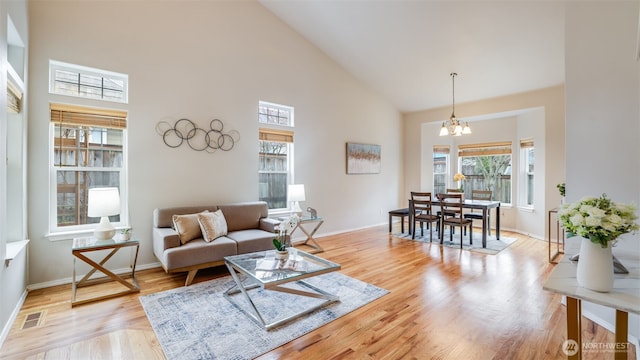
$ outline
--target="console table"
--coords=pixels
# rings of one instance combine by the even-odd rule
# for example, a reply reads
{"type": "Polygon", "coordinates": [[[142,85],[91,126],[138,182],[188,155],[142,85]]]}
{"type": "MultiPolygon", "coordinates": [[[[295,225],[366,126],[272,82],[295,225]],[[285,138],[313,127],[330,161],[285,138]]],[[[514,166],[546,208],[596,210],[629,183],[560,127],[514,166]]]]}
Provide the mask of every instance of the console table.
{"type": "Polygon", "coordinates": [[[101,240],[91,237],[73,238],[72,251],[74,258],[71,305],[74,306],[86,303],[105,299],[127,294],[139,292],[140,288],[135,277],[135,269],[139,248],[139,241],[134,239],[128,240],[119,240],[113,239],[105,240],[101,240]],[[127,247],[135,247],[135,255],[132,261],[131,268],[131,282],[127,281],[124,277],[114,273],[105,267],[106,262],[121,249],[127,247]],[[126,289],[119,292],[102,295],[80,300],[76,300],[77,288],[99,283],[103,283],[111,280],[115,281],[123,285],[126,289]],[[79,259],[93,267],[82,279],[76,282],[76,259],[79,259]],[[101,250],[111,250],[103,259],[97,262],[86,256],[85,253],[99,251],[101,250]],[[89,279],[97,271],[104,273],[108,278],[89,279]]]}
{"type": "Polygon", "coordinates": [[[554,260],[561,254],[564,254],[565,238],[565,234],[564,229],[561,228],[558,216],[559,208],[555,208],[548,211],[548,232],[547,236],[548,244],[548,261],[551,263],[558,263],[554,260]],[[552,218],[555,213],[555,234],[556,232],[555,243],[552,239],[552,218]],[[555,244],[555,249],[552,255],[552,248],[555,244]]]}
{"type": "MultiPolygon", "coordinates": [[[[607,293],[603,293],[589,290],[578,285],[576,277],[577,262],[572,262],[567,255],[556,265],[543,287],[546,290],[566,296],[567,326],[567,340],[563,346],[563,350],[569,359],[582,359],[582,352],[583,346],[581,336],[581,304],[582,300],[616,309],[615,321],[615,347],[611,350],[616,360],[627,359],[630,348],[628,341],[628,313],[640,314],[640,260],[636,254],[621,253],[615,255],[629,270],[629,274],[615,274],[613,291],[607,293]]],[[[569,247],[572,242],[567,242],[567,253],[579,253],[579,244],[576,240],[574,245],[569,247]]]]}

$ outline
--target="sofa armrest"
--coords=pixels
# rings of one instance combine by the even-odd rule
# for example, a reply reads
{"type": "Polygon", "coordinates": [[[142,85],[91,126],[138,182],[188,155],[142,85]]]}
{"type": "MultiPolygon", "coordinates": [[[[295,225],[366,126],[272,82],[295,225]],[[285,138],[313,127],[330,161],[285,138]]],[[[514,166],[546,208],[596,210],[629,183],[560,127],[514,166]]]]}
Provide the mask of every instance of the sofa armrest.
{"type": "Polygon", "coordinates": [[[276,228],[281,222],[282,221],[276,219],[270,218],[262,218],[261,217],[259,227],[260,225],[260,229],[269,232],[274,233],[276,232],[276,228]]]}
{"type": "Polygon", "coordinates": [[[178,247],[180,246],[180,242],[178,234],[174,229],[170,228],[153,228],[152,236],[153,238],[153,249],[154,253],[158,259],[162,260],[164,251],[170,248],[178,247]]]}

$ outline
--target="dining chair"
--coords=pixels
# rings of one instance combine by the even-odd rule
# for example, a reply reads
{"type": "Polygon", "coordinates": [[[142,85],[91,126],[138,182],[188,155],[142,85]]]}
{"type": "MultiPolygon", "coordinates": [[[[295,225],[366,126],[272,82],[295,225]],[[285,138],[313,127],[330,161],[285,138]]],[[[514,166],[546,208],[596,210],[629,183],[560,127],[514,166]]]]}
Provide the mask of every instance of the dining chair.
{"type": "Polygon", "coordinates": [[[433,213],[432,204],[432,196],[430,192],[411,192],[411,200],[413,215],[413,224],[410,225],[413,228],[412,239],[415,239],[416,229],[416,223],[420,223],[421,236],[424,236],[424,231],[423,224],[426,222],[430,232],[430,242],[432,241],[433,229],[433,223],[435,222],[438,229],[440,228],[440,216],[433,213]]]}
{"type": "MultiPolygon", "coordinates": [[[[472,190],[471,199],[473,200],[492,201],[492,190],[476,190],[472,190]]],[[[473,219],[484,220],[483,217],[482,212],[478,213],[473,211],[476,209],[472,209],[471,212],[465,213],[464,217],[468,219],[473,219]]],[[[491,236],[490,227],[490,213],[491,212],[487,211],[487,217],[486,221],[487,225],[487,234],[491,236]]]]}
{"type": "Polygon", "coordinates": [[[442,245],[444,238],[444,230],[446,225],[449,225],[450,229],[449,233],[450,235],[450,241],[453,241],[453,230],[456,226],[461,228],[460,235],[460,246],[462,249],[463,243],[463,237],[467,227],[468,227],[469,239],[471,245],[473,233],[472,228],[472,219],[466,219],[463,215],[463,207],[462,194],[438,194],[438,198],[440,203],[442,215],[440,230],[440,242],[442,245]]]}
{"type": "MultiPolygon", "coordinates": [[[[464,196],[464,191],[458,188],[447,188],[446,190],[446,194],[463,194],[463,198],[464,196]]],[[[438,215],[442,216],[442,210],[437,212],[438,215]]],[[[454,214],[447,214],[450,216],[456,215],[454,214]]],[[[463,235],[466,235],[466,231],[465,234],[463,235]]]]}

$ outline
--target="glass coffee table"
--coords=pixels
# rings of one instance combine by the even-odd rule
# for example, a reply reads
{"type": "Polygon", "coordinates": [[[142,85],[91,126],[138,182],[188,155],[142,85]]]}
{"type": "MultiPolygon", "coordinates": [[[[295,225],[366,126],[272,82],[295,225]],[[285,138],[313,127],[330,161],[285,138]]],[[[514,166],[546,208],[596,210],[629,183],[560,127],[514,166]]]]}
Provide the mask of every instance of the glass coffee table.
{"type": "Polygon", "coordinates": [[[278,326],[293,320],[327,305],[339,301],[339,297],[308,283],[304,279],[339,270],[340,265],[294,248],[287,261],[276,259],[274,250],[225,257],[225,263],[236,284],[225,292],[224,296],[260,326],[266,330],[270,330],[278,326]],[[267,322],[259,310],[251,296],[252,290],[260,288],[264,290],[292,294],[298,296],[309,297],[324,300],[309,307],[269,322],[267,322]],[[241,294],[248,303],[248,310],[236,304],[231,298],[237,294],[241,294]],[[292,283],[297,283],[298,287],[284,286],[292,283]],[[241,279],[241,274],[246,279],[241,279]]]}

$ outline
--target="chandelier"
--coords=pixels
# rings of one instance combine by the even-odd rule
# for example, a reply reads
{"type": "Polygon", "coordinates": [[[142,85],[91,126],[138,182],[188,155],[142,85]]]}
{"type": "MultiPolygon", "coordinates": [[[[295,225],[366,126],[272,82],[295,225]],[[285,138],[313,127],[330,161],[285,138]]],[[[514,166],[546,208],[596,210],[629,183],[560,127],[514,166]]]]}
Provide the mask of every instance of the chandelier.
{"type": "Polygon", "coordinates": [[[451,115],[448,121],[443,122],[439,135],[442,136],[450,135],[456,136],[460,136],[464,134],[472,134],[471,130],[467,121],[463,126],[461,121],[458,120],[455,115],[455,76],[457,76],[457,73],[451,73],[450,75],[452,79],[452,91],[453,107],[451,115]]]}

